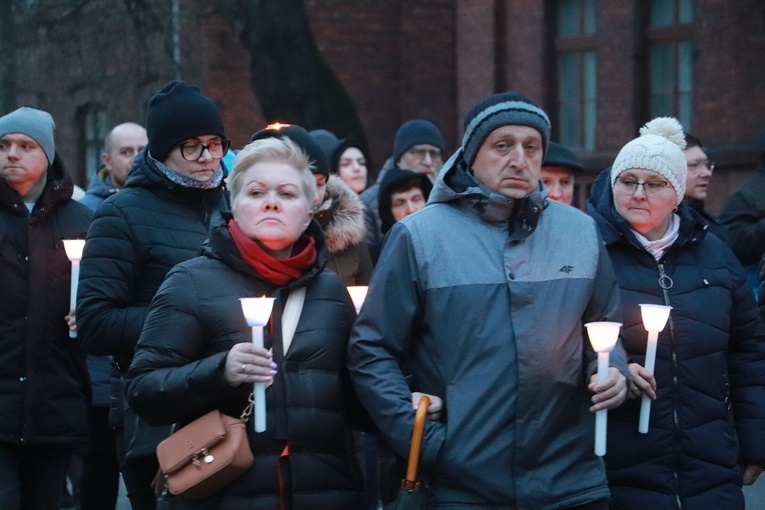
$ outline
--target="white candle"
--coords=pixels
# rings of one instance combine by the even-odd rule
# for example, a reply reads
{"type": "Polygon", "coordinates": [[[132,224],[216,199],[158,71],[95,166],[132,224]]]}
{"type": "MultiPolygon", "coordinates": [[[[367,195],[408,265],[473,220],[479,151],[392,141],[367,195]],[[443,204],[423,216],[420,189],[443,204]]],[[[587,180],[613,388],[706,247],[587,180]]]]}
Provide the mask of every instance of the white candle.
{"type": "Polygon", "coordinates": [[[347,289],[349,293],[354,304],[355,309],[357,314],[359,313],[362,306],[365,300],[366,294],[367,294],[368,286],[348,286],[347,289]]]}
{"type": "MultiPolygon", "coordinates": [[[[71,263],[70,305],[70,313],[75,312],[76,308],[76,301],[79,275],[80,263],[82,256],[82,252],[84,248],[85,240],[72,239],[70,240],[63,240],[64,245],[67,256],[71,263]]],[[[70,330],[69,333],[70,338],[76,338],[78,332],[70,330]]]]}
{"type": "MultiPolygon", "coordinates": [[[[604,456],[606,452],[607,424],[607,410],[604,409],[596,412],[595,454],[599,456],[604,456]]],[[[610,352],[598,352],[598,383],[601,384],[607,380],[610,357],[610,352]]]]}
{"type": "MultiPolygon", "coordinates": [[[[664,328],[668,319],[671,308],[670,306],[647,304],[640,304],[643,323],[645,328],[648,332],[645,360],[644,366],[649,373],[653,375],[655,368],[655,362],[657,349],[658,335],[664,328]]],[[[644,393],[641,400],[641,406],[639,422],[639,432],[644,434],[648,432],[649,426],[651,406],[651,399],[644,393]]]]}
{"type": "MultiPolygon", "coordinates": [[[[255,347],[263,348],[263,328],[268,321],[270,317],[273,305],[274,298],[263,297],[259,298],[240,298],[240,302],[247,324],[251,327],[252,333],[252,342],[255,347]]],[[[253,389],[254,399],[254,427],[256,432],[262,432],[266,430],[266,408],[265,383],[261,382],[256,382],[253,389]]]]}
{"type": "MultiPolygon", "coordinates": [[[[266,406],[265,383],[261,382],[256,382],[254,385],[254,428],[256,432],[262,432],[266,430],[266,406]]],[[[263,335],[263,326],[252,326],[252,342],[255,347],[264,348],[263,335]]]]}
{"type": "MultiPolygon", "coordinates": [[[[593,348],[598,354],[598,375],[597,379],[599,384],[603,383],[607,379],[610,359],[610,352],[614,347],[618,338],[619,330],[622,324],[614,322],[593,322],[585,324],[593,348]]],[[[596,412],[595,435],[595,454],[603,457],[606,453],[607,421],[607,408],[596,412]]]]}

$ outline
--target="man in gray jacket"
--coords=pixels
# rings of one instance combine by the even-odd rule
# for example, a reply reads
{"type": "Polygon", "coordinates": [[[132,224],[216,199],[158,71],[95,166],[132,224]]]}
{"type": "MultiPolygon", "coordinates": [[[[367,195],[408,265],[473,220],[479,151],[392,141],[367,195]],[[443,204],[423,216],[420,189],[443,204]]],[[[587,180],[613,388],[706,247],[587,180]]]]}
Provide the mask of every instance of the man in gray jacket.
{"type": "Polygon", "coordinates": [[[603,461],[593,453],[595,411],[619,406],[627,396],[626,357],[620,344],[613,350],[608,378],[602,385],[596,382],[596,357],[584,332],[587,321],[619,321],[618,286],[594,222],[579,210],[548,200],[539,179],[543,157],[549,143],[550,123],[544,111],[520,94],[501,93],[477,103],[466,117],[463,145],[446,163],[437,180],[427,207],[396,223],[388,235],[349,346],[349,367],[359,394],[379,429],[400,456],[407,457],[413,422],[411,391],[433,394],[444,401],[441,419],[427,424],[421,458],[431,490],[429,508],[463,508],[607,509],[609,495],[603,461]]]}

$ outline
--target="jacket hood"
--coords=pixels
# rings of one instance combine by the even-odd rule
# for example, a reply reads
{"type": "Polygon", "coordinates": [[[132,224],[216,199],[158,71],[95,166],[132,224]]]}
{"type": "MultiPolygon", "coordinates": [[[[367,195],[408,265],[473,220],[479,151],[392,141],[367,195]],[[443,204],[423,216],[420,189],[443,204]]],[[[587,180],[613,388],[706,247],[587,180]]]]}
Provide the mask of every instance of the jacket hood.
{"type": "MultiPolygon", "coordinates": [[[[216,212],[211,222],[210,235],[207,241],[202,245],[202,255],[220,260],[239,272],[264,282],[269,286],[274,287],[272,283],[265,281],[257,271],[243,260],[228,230],[228,223],[234,218],[230,211],[216,212]]],[[[316,276],[326,267],[328,260],[328,255],[322,230],[318,223],[312,220],[304,232],[315,240],[317,253],[317,259],[313,266],[300,277],[286,284],[285,288],[293,288],[305,286],[308,282],[316,276]]]]}
{"type": "Polygon", "coordinates": [[[540,181],[538,188],[522,199],[512,199],[488,189],[476,180],[468,170],[460,148],[444,165],[439,174],[428,201],[428,205],[432,204],[453,202],[472,212],[486,222],[508,222],[510,240],[522,240],[531,235],[535,229],[542,211],[548,207],[547,193],[540,181]]]}
{"type": "Polygon", "coordinates": [[[381,183],[378,192],[378,211],[381,222],[381,231],[384,235],[396,222],[391,209],[392,203],[392,195],[393,189],[400,187],[412,181],[417,182],[416,187],[420,187],[426,202],[432,190],[433,185],[427,175],[394,167],[387,171],[385,177],[381,183]]]}
{"type": "Polygon", "coordinates": [[[324,230],[324,237],[329,253],[334,254],[342,251],[351,246],[359,244],[364,240],[366,233],[364,218],[364,207],[358,195],[337,175],[330,175],[327,183],[325,199],[314,217],[324,230]]]}
{"type": "MultiPolygon", "coordinates": [[[[586,212],[595,219],[605,244],[609,245],[623,240],[640,247],[639,242],[632,231],[629,223],[617,212],[613,202],[613,194],[610,179],[610,167],[600,173],[592,185],[590,197],[586,204],[586,212]]],[[[676,211],[680,218],[680,226],[677,240],[675,244],[680,245],[690,242],[698,242],[703,238],[708,228],[708,223],[701,215],[686,203],[681,203],[676,211]]]]}

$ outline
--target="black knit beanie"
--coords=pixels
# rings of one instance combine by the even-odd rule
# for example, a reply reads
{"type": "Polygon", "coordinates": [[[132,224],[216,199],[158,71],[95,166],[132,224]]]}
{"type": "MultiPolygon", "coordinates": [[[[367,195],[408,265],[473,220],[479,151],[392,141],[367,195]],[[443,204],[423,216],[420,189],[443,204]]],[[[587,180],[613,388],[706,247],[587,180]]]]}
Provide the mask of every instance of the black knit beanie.
{"type": "Polygon", "coordinates": [[[549,143],[548,150],[542,165],[544,167],[563,167],[568,169],[575,173],[583,172],[584,168],[577,156],[571,151],[565,147],[555,142],[550,141],[549,143]]]}
{"type": "Polygon", "coordinates": [[[316,140],[303,127],[296,125],[285,124],[278,127],[272,127],[261,130],[252,135],[251,141],[272,138],[287,138],[296,144],[305,152],[308,157],[311,170],[313,174],[322,174],[328,177],[330,173],[327,158],[322,148],[316,140]]]}
{"type": "Polygon", "coordinates": [[[202,94],[198,86],[181,81],[175,80],[167,84],[149,100],[146,123],[149,152],[152,157],[163,162],[172,149],[178,144],[188,139],[204,135],[215,135],[226,138],[222,119],[218,108],[209,98],[202,94]]]}
{"type": "Polygon", "coordinates": [[[414,119],[406,122],[399,128],[395,136],[393,151],[393,160],[394,164],[398,164],[403,154],[415,145],[426,144],[432,145],[438,148],[443,152],[445,151],[445,145],[441,134],[437,127],[431,122],[423,119],[414,119]]]}
{"type": "Polygon", "coordinates": [[[520,94],[512,92],[506,92],[491,96],[479,102],[473,106],[466,116],[464,126],[465,132],[462,143],[463,147],[463,157],[469,168],[471,168],[478,151],[487,137],[497,128],[507,125],[516,125],[527,126],[535,129],[542,135],[544,152],[546,153],[550,136],[551,126],[549,119],[546,113],[529,99],[520,94]]]}

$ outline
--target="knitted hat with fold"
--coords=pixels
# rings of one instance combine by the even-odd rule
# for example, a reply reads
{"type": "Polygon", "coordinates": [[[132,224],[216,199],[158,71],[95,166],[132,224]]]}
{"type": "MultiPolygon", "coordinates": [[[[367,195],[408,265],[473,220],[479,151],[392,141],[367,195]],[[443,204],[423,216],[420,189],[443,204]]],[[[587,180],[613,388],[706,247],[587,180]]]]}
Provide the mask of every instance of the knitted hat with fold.
{"type": "Polygon", "coordinates": [[[551,129],[551,124],[546,113],[529,99],[520,94],[512,92],[506,92],[493,95],[479,102],[473,106],[466,116],[464,125],[465,131],[462,142],[463,148],[463,157],[470,169],[480,148],[485,140],[494,130],[506,125],[515,125],[526,126],[536,129],[542,136],[544,152],[547,152],[551,129]]]}
{"type": "Polygon", "coordinates": [[[218,108],[209,98],[202,94],[198,86],[174,79],[166,85],[149,100],[147,114],[146,124],[149,152],[152,157],[163,162],[172,149],[180,143],[188,139],[204,135],[216,135],[226,139],[223,122],[218,108]]]}
{"type": "Polygon", "coordinates": [[[680,204],[684,197],[686,185],[687,165],[683,150],[687,146],[682,126],[676,118],[670,117],[659,117],[648,122],[640,130],[640,136],[626,144],[618,154],[612,166],[611,173],[611,185],[613,190],[617,177],[623,172],[630,169],[644,169],[653,171],[663,176],[673,186],[676,196],[676,203],[680,204]]]}
{"type": "Polygon", "coordinates": [[[422,119],[415,119],[406,122],[399,128],[394,138],[393,157],[393,162],[397,164],[406,151],[417,145],[426,144],[432,145],[438,148],[443,152],[445,150],[445,146],[442,135],[438,129],[432,122],[422,119]]]}
{"type": "Polygon", "coordinates": [[[54,137],[55,123],[51,115],[47,112],[33,108],[27,107],[22,107],[0,118],[0,137],[10,134],[15,133],[23,134],[30,137],[38,143],[45,153],[49,164],[52,164],[55,157],[55,148],[54,137]]]}

